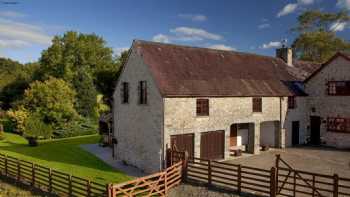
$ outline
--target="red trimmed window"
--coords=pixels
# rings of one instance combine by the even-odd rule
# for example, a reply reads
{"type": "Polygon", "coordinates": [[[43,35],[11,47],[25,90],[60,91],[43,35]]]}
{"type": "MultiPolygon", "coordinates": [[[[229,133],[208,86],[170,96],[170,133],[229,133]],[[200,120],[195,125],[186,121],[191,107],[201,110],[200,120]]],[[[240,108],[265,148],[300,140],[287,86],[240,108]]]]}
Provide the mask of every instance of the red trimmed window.
{"type": "Polygon", "coordinates": [[[288,99],[288,108],[291,109],[295,109],[296,107],[296,97],[292,96],[289,96],[288,99]]]}
{"type": "Polygon", "coordinates": [[[350,81],[329,81],[327,85],[328,85],[328,95],[335,96],[350,96],[350,81]]]}
{"type": "Polygon", "coordinates": [[[333,132],[343,132],[350,133],[350,118],[332,117],[328,117],[327,120],[327,130],[333,132]]]}
{"type": "Polygon", "coordinates": [[[196,111],[197,116],[209,116],[209,99],[197,99],[196,104],[196,111]]]}
{"type": "Polygon", "coordinates": [[[262,98],[258,97],[254,98],[253,99],[253,112],[262,112],[262,98]]]}

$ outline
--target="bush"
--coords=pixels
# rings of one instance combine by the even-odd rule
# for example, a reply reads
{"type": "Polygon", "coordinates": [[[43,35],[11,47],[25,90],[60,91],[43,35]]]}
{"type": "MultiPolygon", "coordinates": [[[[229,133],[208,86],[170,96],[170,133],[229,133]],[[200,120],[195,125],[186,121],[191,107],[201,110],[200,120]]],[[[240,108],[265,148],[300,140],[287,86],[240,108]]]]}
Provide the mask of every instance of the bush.
{"type": "Polygon", "coordinates": [[[8,132],[15,132],[20,134],[24,134],[23,133],[25,129],[25,123],[29,115],[29,113],[25,108],[21,107],[20,107],[16,110],[12,110],[12,109],[7,112],[7,117],[8,119],[4,121],[5,129],[8,132]]]}
{"type": "Polygon", "coordinates": [[[0,140],[6,139],[5,138],[5,134],[4,133],[3,126],[4,125],[0,124],[0,140]]]}
{"type": "Polygon", "coordinates": [[[31,143],[32,141],[38,139],[38,138],[42,138],[46,139],[51,137],[53,132],[53,130],[51,126],[45,123],[44,123],[39,114],[31,114],[33,115],[29,116],[25,124],[25,130],[24,135],[28,140],[31,145],[31,143]]]}
{"type": "Polygon", "coordinates": [[[96,134],[98,131],[98,127],[95,121],[85,118],[81,118],[81,119],[77,121],[71,122],[63,127],[59,128],[54,131],[54,137],[58,138],[71,137],[85,135],[96,134]]]}

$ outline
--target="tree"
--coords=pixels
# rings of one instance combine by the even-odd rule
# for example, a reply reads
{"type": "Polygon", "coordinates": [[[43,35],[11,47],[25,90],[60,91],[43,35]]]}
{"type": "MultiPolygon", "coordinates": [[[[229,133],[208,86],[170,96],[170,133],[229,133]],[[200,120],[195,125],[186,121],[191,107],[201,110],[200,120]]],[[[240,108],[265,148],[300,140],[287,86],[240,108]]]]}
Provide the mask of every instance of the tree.
{"type": "Polygon", "coordinates": [[[97,92],[93,83],[93,82],[92,78],[84,68],[80,68],[77,73],[74,81],[73,82],[74,87],[77,93],[75,106],[79,114],[85,117],[90,117],[95,118],[97,115],[97,92]]]}
{"type": "Polygon", "coordinates": [[[41,115],[42,119],[46,124],[50,124],[54,126],[54,128],[60,127],[65,124],[74,120],[78,117],[78,115],[74,107],[76,92],[72,89],[70,84],[61,79],[50,77],[49,79],[43,82],[37,81],[31,83],[29,88],[25,91],[23,103],[24,107],[32,114],[37,113],[41,115]]]}
{"type": "Polygon", "coordinates": [[[293,43],[293,47],[295,51],[298,58],[304,60],[322,63],[324,62],[334,55],[337,51],[348,50],[350,49],[350,43],[344,39],[340,38],[336,35],[336,28],[339,28],[339,25],[345,24],[350,21],[350,17],[347,12],[343,11],[336,13],[330,13],[312,10],[313,11],[307,11],[302,14],[298,17],[298,23],[297,27],[291,29],[299,34],[293,43]]]}
{"type": "Polygon", "coordinates": [[[36,140],[39,138],[44,138],[46,139],[51,137],[53,133],[53,130],[51,126],[45,123],[44,122],[41,118],[41,115],[36,113],[35,113],[28,117],[28,118],[25,124],[25,127],[24,136],[28,139],[29,145],[34,146],[38,145],[36,140]]]}

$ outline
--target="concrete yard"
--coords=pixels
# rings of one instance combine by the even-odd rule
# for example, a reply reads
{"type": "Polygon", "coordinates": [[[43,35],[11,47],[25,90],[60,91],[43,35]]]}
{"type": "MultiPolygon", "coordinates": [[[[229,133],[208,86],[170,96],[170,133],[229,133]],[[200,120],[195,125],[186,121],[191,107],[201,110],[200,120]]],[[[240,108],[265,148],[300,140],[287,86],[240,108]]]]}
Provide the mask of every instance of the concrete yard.
{"type": "Polygon", "coordinates": [[[280,154],[282,159],[286,161],[290,165],[294,168],[300,170],[307,171],[324,174],[331,174],[337,173],[341,177],[350,178],[350,150],[339,150],[331,148],[321,147],[294,147],[296,148],[276,149],[265,152],[262,152],[258,155],[245,155],[241,157],[226,161],[230,163],[239,164],[256,167],[260,168],[269,169],[275,165],[275,155],[280,154]]]}

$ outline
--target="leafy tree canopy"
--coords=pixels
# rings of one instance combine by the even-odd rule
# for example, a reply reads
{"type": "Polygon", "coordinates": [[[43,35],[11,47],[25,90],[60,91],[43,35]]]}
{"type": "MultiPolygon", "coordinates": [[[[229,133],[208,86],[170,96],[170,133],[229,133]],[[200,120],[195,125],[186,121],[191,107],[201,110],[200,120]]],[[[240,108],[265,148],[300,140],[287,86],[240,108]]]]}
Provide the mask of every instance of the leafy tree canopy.
{"type": "Polygon", "coordinates": [[[313,10],[311,11],[306,11],[298,17],[298,23],[297,27],[292,29],[294,31],[298,33],[298,36],[293,43],[293,47],[295,51],[298,58],[302,60],[317,62],[322,63],[326,61],[334,55],[338,51],[350,50],[350,45],[349,41],[343,39],[337,36],[335,30],[334,25],[338,24],[346,23],[350,21],[350,17],[347,12],[343,11],[336,13],[320,12],[322,11],[313,10]]]}

